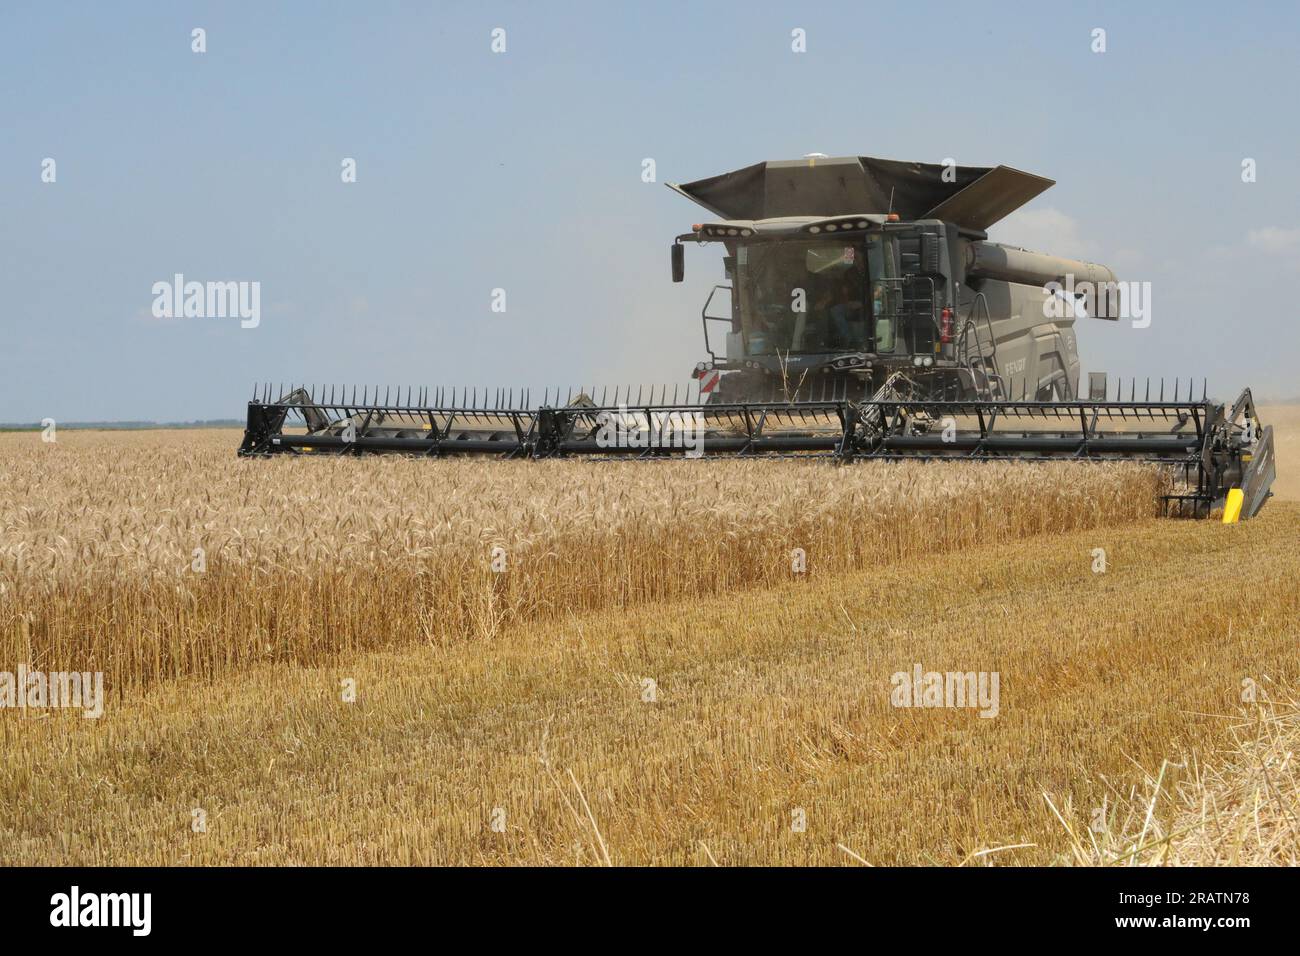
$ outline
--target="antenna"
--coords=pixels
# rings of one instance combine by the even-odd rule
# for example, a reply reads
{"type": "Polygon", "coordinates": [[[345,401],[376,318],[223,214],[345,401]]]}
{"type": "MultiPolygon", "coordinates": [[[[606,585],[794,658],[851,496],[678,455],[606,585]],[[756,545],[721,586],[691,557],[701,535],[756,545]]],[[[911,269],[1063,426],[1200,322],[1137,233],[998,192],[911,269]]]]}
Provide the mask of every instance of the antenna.
{"type": "Polygon", "coordinates": [[[889,203],[887,211],[887,216],[892,213],[892,204],[894,196],[894,188],[892,185],[890,191],[889,203]]]}

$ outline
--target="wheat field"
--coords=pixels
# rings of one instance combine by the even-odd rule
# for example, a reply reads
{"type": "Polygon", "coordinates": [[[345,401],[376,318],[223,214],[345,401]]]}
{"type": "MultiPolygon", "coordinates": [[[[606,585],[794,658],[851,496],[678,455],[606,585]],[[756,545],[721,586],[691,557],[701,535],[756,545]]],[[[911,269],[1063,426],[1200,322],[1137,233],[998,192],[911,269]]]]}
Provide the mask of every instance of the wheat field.
{"type": "MultiPolygon", "coordinates": [[[[1219,759],[1244,724],[1295,688],[1299,506],[1277,501],[1244,526],[1155,519],[1161,476],[1137,466],[748,463],[503,463],[384,460],[235,460],[232,431],[61,434],[53,446],[30,434],[0,435],[0,665],[103,670],[109,705],[99,721],[68,713],[0,712],[0,858],[12,863],[496,863],[500,864],[1043,863],[1113,862],[1138,847],[1144,861],[1165,861],[1193,813],[1244,787],[1232,756],[1278,748],[1259,735],[1219,759]],[[893,708],[890,675],[924,668],[1001,674],[1000,713],[893,708]],[[1149,790],[1155,830],[1128,832],[1149,790]]],[[[1284,813],[1253,843],[1239,826],[1197,830],[1202,845],[1232,843],[1240,860],[1279,863],[1293,844],[1284,813]]],[[[1295,723],[1271,711],[1265,726],[1277,738],[1295,723]]]]}
{"type": "Polygon", "coordinates": [[[71,433],[49,446],[22,435],[0,442],[8,476],[0,511],[0,585],[8,599],[0,623],[0,658],[104,671],[111,686],[123,692],[166,678],[204,677],[262,661],[317,663],[356,651],[416,642],[434,645],[491,637],[512,622],[716,594],[792,580],[795,548],[803,553],[806,576],[1057,530],[1092,527],[1153,514],[1161,477],[1137,467],[966,465],[935,472],[918,463],[844,468],[809,462],[538,463],[380,459],[235,460],[232,432],[71,433]]]}

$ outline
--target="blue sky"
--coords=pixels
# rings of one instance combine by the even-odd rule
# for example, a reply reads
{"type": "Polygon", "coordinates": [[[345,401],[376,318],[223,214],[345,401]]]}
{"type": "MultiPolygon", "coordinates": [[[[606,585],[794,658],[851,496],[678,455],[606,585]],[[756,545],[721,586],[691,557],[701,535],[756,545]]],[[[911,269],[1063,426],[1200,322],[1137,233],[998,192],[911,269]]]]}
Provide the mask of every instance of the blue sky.
{"type": "Polygon", "coordinates": [[[0,7],[0,330],[0,420],[239,418],[254,380],[487,385],[684,382],[703,353],[698,309],[722,270],[715,253],[690,249],[686,284],[669,283],[667,245],[697,217],[697,208],[662,186],[768,160],[819,152],[1019,167],[1059,183],[996,229],[996,239],[1109,264],[1124,279],[1152,282],[1151,328],[1086,321],[1078,329],[1085,370],[1206,377],[1220,395],[1248,383],[1267,396],[1299,395],[1300,321],[1290,312],[1300,255],[1298,7],[1212,4],[543,3],[7,3],[0,7]],[[152,285],[179,272],[191,279],[260,281],[262,324],[242,330],[237,319],[154,319],[152,285]],[[357,183],[340,182],[342,158],[357,159],[357,183]],[[207,30],[207,53],[191,52],[192,28],[207,30]],[[791,29],[807,31],[807,53],[790,51],[791,29]],[[1257,161],[1257,182],[1240,181],[1244,157],[1257,161]],[[656,160],[657,183],[641,182],[643,158],[656,160]],[[506,289],[507,312],[490,310],[492,289],[506,289]],[[506,29],[506,53],[489,49],[494,27],[506,29]],[[41,183],[41,162],[56,160],[57,182],[41,183]],[[1095,27],[1106,29],[1106,53],[1090,50],[1095,27]]]}

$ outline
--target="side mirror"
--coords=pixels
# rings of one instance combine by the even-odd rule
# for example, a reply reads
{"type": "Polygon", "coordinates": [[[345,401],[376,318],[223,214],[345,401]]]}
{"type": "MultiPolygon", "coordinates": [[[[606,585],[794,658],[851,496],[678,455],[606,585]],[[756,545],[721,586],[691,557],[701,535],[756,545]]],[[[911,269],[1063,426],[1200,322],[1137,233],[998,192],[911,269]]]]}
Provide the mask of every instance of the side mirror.
{"type": "Polygon", "coordinates": [[[680,243],[674,243],[671,247],[671,264],[672,282],[677,283],[683,282],[684,277],[684,246],[680,243]]]}

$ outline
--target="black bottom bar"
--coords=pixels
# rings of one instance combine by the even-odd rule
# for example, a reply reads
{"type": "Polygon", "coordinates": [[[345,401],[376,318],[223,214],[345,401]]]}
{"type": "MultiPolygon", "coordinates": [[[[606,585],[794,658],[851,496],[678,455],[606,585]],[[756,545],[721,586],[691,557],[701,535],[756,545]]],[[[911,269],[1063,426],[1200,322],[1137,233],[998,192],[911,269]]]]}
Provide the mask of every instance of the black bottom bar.
{"type": "Polygon", "coordinates": [[[131,927],[52,927],[58,898],[105,893],[149,893],[149,938],[171,944],[202,939],[207,945],[284,943],[299,952],[310,946],[406,944],[414,934],[454,937],[469,942],[535,941],[541,928],[581,922],[583,937],[614,938],[618,934],[653,932],[659,938],[689,928],[692,940],[768,939],[775,923],[807,940],[882,938],[906,940],[909,950],[931,941],[941,952],[1002,948],[1009,939],[1043,945],[1053,940],[1132,940],[1145,948],[1159,940],[1179,947],[1191,938],[1209,941],[1216,951],[1229,952],[1243,943],[1278,939],[1293,926],[1293,875],[1281,869],[1017,869],[1013,868],[915,869],[862,868],[846,855],[843,868],[796,870],[567,870],[558,884],[553,873],[533,870],[262,869],[86,870],[7,870],[0,874],[0,903],[7,944],[38,938],[84,943],[138,940],[131,927]]]}

